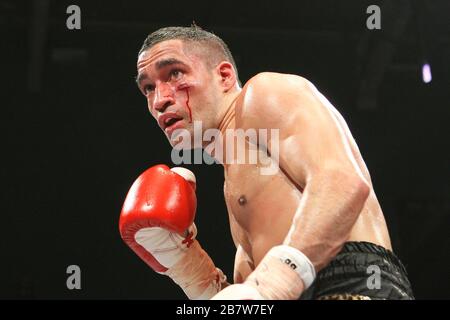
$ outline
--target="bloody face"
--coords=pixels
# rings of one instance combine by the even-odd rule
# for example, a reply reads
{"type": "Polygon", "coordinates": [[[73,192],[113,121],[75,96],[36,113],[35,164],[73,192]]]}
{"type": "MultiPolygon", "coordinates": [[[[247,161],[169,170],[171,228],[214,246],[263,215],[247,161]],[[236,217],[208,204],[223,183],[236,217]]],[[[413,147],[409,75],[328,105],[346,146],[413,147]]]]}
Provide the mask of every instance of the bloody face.
{"type": "Polygon", "coordinates": [[[187,47],[193,44],[186,45],[182,40],[168,40],[157,44],[139,55],[137,65],[138,73],[137,80],[139,88],[146,98],[149,110],[173,146],[176,142],[173,132],[177,129],[186,129],[193,133],[193,121],[201,121],[204,129],[213,126],[215,98],[217,95],[214,88],[214,79],[212,70],[197,52],[187,47]]]}

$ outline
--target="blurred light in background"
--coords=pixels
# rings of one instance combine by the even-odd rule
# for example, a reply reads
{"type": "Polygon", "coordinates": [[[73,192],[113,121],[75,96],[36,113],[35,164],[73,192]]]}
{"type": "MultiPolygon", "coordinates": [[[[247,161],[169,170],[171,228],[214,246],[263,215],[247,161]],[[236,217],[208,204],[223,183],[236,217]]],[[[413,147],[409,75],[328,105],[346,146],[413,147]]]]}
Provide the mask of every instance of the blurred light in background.
{"type": "Polygon", "coordinates": [[[423,81],[424,83],[428,83],[431,82],[432,78],[431,69],[430,65],[428,63],[424,63],[422,67],[422,75],[423,81]]]}

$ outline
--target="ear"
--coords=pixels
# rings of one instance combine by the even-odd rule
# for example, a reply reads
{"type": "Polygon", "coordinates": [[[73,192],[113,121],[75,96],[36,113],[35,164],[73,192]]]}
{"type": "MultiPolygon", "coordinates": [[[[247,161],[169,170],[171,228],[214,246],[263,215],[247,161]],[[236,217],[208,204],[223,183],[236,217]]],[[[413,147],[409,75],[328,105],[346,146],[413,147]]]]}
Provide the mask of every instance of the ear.
{"type": "Polygon", "coordinates": [[[230,62],[226,61],[222,61],[217,65],[216,70],[220,78],[219,77],[220,84],[224,91],[225,92],[227,92],[235,86],[237,80],[236,78],[236,74],[233,66],[230,62]]]}

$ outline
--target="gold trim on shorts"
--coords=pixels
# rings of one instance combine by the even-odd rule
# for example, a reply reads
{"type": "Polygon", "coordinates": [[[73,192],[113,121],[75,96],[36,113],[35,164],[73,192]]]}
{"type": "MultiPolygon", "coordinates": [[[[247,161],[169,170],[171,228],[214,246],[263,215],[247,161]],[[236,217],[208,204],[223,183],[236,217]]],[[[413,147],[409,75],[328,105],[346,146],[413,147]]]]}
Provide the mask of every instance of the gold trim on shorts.
{"type": "Polygon", "coordinates": [[[331,295],[327,295],[321,296],[316,300],[371,300],[371,298],[367,296],[355,294],[333,294],[331,295]]]}

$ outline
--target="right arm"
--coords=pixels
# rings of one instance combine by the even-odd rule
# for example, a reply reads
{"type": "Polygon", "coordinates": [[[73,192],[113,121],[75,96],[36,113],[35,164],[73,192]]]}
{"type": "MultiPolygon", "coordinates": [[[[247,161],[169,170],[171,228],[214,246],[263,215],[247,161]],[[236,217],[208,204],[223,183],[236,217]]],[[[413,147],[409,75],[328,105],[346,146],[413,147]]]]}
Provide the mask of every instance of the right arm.
{"type": "Polygon", "coordinates": [[[215,267],[214,263],[195,238],[197,233],[194,221],[196,207],[195,184],[195,176],[189,170],[182,168],[170,168],[164,165],[158,165],[148,169],[134,182],[125,200],[119,220],[119,226],[121,237],[132,250],[155,271],[168,276],[179,285],[190,299],[208,299],[220,291],[226,278],[221,270],[215,267]]]}

